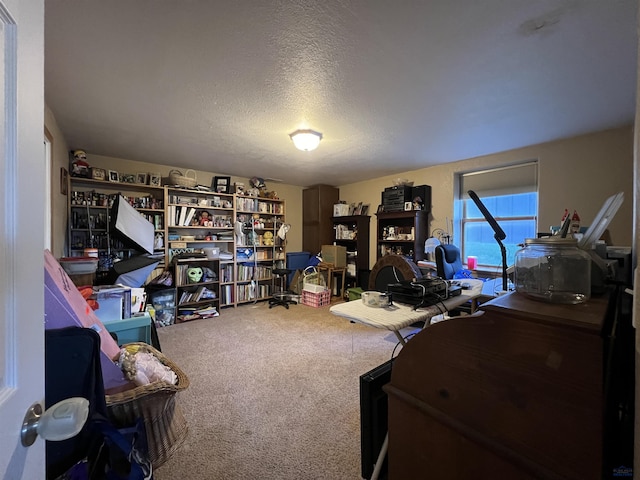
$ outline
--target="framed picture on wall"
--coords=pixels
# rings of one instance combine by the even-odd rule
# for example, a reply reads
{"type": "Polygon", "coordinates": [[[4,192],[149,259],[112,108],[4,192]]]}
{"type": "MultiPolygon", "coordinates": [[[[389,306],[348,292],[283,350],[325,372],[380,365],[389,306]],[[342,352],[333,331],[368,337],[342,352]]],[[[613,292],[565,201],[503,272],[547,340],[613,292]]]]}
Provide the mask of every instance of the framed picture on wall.
{"type": "Polygon", "coordinates": [[[226,193],[226,194],[230,193],[230,176],[215,176],[213,180],[212,191],[219,193],[226,193]]]}
{"type": "Polygon", "coordinates": [[[108,180],[111,182],[119,182],[119,174],[117,171],[113,170],[109,170],[109,175],[108,180]]]}
{"type": "Polygon", "coordinates": [[[67,169],[63,167],[61,167],[60,174],[60,190],[62,195],[67,195],[68,193],[68,181],[69,173],[67,169]]]}

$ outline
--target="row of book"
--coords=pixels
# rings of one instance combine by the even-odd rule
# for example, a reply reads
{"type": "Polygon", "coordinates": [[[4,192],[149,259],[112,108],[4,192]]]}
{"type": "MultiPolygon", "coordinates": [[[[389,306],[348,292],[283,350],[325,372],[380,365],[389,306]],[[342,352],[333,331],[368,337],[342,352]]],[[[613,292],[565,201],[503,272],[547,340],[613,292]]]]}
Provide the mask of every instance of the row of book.
{"type": "Polygon", "coordinates": [[[143,217],[147,219],[147,221],[148,221],[154,225],[154,229],[157,230],[161,230],[164,228],[163,223],[163,215],[161,214],[154,214],[150,213],[140,212],[143,217]]]}
{"type": "Polygon", "coordinates": [[[232,219],[231,215],[213,215],[205,209],[198,207],[170,205],[168,209],[168,226],[186,226],[199,225],[213,227],[232,227],[232,219]]]}
{"type": "Polygon", "coordinates": [[[183,290],[179,300],[179,305],[187,303],[195,303],[204,300],[211,300],[216,298],[217,296],[215,291],[211,290],[205,286],[199,286],[197,289],[191,292],[192,291],[183,290]]]}
{"type": "Polygon", "coordinates": [[[234,265],[230,264],[226,265],[223,265],[220,270],[220,276],[221,282],[225,283],[226,282],[233,282],[234,274],[233,276],[234,270],[234,265]]]}
{"type": "Polygon", "coordinates": [[[220,299],[221,305],[228,305],[233,304],[233,286],[231,285],[223,285],[220,289],[220,299]]]}
{"type": "Polygon", "coordinates": [[[269,284],[249,283],[242,285],[238,285],[236,289],[238,302],[254,300],[270,296],[270,291],[271,289],[269,284]]]}
{"type": "Polygon", "coordinates": [[[262,201],[256,198],[248,197],[242,197],[238,196],[236,205],[238,210],[248,212],[254,212],[274,214],[283,214],[283,204],[281,203],[268,202],[262,201]]]}
{"type": "Polygon", "coordinates": [[[268,279],[272,276],[272,271],[271,267],[262,266],[258,266],[243,264],[237,264],[237,281],[246,281],[254,279],[257,280],[264,279],[268,279]]]}
{"type": "Polygon", "coordinates": [[[232,206],[228,197],[222,198],[220,196],[216,195],[212,197],[201,198],[197,197],[181,195],[170,194],[168,198],[170,204],[177,204],[203,207],[224,208],[231,208],[232,206]]]}

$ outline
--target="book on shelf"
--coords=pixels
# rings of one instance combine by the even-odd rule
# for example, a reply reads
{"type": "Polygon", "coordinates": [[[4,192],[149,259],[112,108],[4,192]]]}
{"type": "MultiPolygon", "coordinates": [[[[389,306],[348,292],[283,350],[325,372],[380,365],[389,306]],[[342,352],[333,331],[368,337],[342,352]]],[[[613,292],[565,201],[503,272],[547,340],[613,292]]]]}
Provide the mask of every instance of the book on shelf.
{"type": "Polygon", "coordinates": [[[185,206],[179,207],[180,209],[180,217],[178,222],[178,226],[182,226],[185,225],[185,222],[188,208],[185,206]]]}
{"type": "Polygon", "coordinates": [[[196,212],[196,209],[193,207],[191,207],[186,215],[186,217],[184,223],[181,225],[185,226],[189,226],[196,212]]]}

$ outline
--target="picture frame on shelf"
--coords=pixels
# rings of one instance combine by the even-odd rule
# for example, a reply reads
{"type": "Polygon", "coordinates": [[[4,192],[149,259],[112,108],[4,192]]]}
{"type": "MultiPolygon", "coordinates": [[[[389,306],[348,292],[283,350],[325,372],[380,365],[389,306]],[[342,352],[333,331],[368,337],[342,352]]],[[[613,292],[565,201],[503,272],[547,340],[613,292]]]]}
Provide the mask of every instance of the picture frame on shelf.
{"type": "Polygon", "coordinates": [[[91,178],[95,180],[99,180],[104,181],[106,180],[106,173],[105,169],[92,167],[91,170],[91,178]]]}
{"type": "Polygon", "coordinates": [[[109,170],[109,175],[108,180],[111,182],[119,182],[119,174],[117,171],[113,170],[109,170]]]}
{"type": "Polygon", "coordinates": [[[148,180],[148,174],[146,173],[137,173],[136,176],[136,183],[139,184],[146,185],[148,180]]]}
{"type": "Polygon", "coordinates": [[[217,193],[221,193],[228,194],[230,193],[230,176],[215,176],[213,180],[212,190],[217,193]]]}
{"type": "Polygon", "coordinates": [[[150,173],[149,176],[149,185],[151,186],[160,187],[161,185],[161,174],[159,173],[150,173]]]}
{"type": "Polygon", "coordinates": [[[119,180],[122,183],[126,183],[133,184],[137,183],[136,180],[136,175],[128,173],[124,174],[121,174],[119,180]]]}

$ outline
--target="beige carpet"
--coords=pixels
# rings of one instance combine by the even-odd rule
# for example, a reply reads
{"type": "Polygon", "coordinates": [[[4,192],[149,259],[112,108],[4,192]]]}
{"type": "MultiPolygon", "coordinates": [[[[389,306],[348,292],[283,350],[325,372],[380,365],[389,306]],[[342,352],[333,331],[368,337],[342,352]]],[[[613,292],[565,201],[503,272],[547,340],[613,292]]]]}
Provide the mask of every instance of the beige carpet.
{"type": "Polygon", "coordinates": [[[173,360],[190,378],[190,387],[177,395],[189,424],[189,435],[183,447],[154,473],[156,480],[196,479],[258,479],[263,480],[360,479],[359,376],[391,358],[397,341],[391,332],[352,323],[329,313],[329,307],[315,308],[302,305],[269,309],[266,301],[224,310],[219,317],[165,327],[158,330],[163,353],[173,360]]]}

